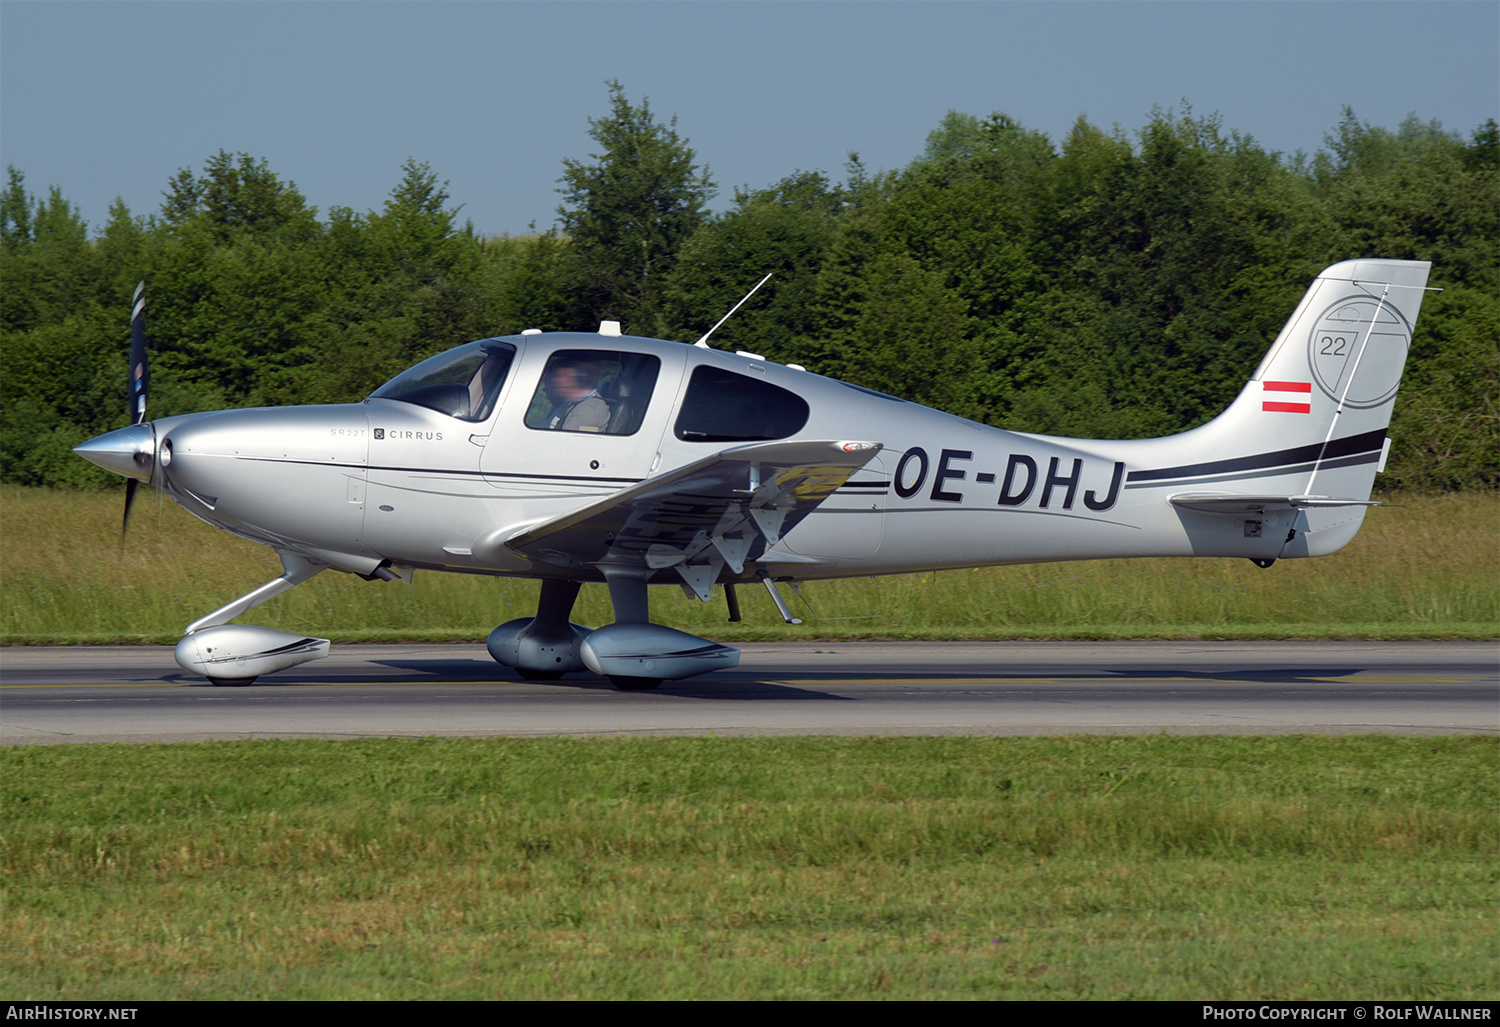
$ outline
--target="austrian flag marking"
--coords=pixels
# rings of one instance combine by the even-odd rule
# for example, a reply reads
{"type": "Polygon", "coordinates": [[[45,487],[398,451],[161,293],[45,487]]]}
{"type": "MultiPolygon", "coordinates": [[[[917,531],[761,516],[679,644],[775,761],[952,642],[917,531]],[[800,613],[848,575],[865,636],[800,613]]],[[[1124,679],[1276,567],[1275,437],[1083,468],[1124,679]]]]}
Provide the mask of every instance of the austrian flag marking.
{"type": "Polygon", "coordinates": [[[1310,400],[1311,382],[1268,381],[1263,382],[1264,397],[1262,407],[1262,411],[1309,414],[1311,410],[1310,400]]]}

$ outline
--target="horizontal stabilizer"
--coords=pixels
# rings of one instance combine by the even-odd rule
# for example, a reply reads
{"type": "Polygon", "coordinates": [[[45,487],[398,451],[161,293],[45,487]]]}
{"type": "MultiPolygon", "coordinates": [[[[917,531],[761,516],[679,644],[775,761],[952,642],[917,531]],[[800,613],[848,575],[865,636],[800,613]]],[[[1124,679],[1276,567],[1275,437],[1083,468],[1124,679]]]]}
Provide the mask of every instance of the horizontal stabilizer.
{"type": "Polygon", "coordinates": [[[1378,501],[1337,498],[1325,496],[1298,495],[1294,496],[1244,495],[1217,493],[1191,493],[1171,496],[1168,500],[1176,507],[1198,512],[1231,516],[1255,513],[1313,508],[1368,507],[1379,505],[1378,501]]]}

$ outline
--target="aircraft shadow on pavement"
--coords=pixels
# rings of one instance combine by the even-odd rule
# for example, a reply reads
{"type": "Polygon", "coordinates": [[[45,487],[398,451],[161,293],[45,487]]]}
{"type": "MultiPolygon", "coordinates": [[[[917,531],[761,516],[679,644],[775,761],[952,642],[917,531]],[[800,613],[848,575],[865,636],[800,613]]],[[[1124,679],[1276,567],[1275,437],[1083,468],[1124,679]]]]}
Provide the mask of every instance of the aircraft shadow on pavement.
{"type": "MultiPolygon", "coordinates": [[[[871,683],[969,681],[979,675],[1000,684],[1009,681],[1034,681],[1039,675],[1034,671],[1004,673],[976,672],[971,668],[937,672],[842,670],[821,668],[770,675],[747,675],[744,671],[728,670],[700,677],[664,682],[654,693],[709,699],[776,699],[817,698],[858,701],[853,697],[812,690],[780,680],[794,675],[800,682],[847,682],[854,677],[871,683]]],[[[1227,683],[1329,683],[1320,679],[1355,676],[1368,668],[1304,668],[1204,671],[1164,667],[1145,669],[1104,669],[1082,673],[1045,675],[1061,683],[1109,682],[1124,679],[1159,680],[1165,677],[1227,683]]],[[[371,660],[382,666],[412,671],[424,677],[391,678],[389,683],[420,682],[426,677],[437,676],[449,681],[520,683],[510,672],[477,659],[415,659],[371,660]]],[[[566,687],[583,690],[610,690],[614,687],[605,679],[586,672],[550,681],[526,683],[566,687]]],[[[365,680],[368,676],[354,672],[347,675],[321,677],[324,682],[365,680]]]]}
{"type": "MultiPolygon", "coordinates": [[[[390,683],[421,683],[433,675],[450,682],[542,685],[588,691],[618,691],[607,679],[583,671],[550,681],[523,681],[507,670],[481,660],[445,659],[417,659],[371,660],[378,665],[410,671],[423,676],[391,678],[390,683]]],[[[762,676],[747,676],[732,670],[704,676],[664,682],[656,689],[636,694],[647,695],[669,695],[686,698],[750,700],[755,699],[795,700],[812,699],[855,701],[850,697],[828,693],[791,685],[762,676]]],[[[348,680],[366,680],[368,675],[348,674],[348,680]]],[[[337,679],[328,677],[321,679],[330,682],[337,679]]],[[[833,679],[841,675],[826,675],[833,679]]]]}
{"type": "MultiPolygon", "coordinates": [[[[1011,682],[1034,683],[1039,676],[1061,685],[1128,681],[1195,680],[1205,683],[1330,684],[1329,678],[1352,678],[1369,668],[1319,667],[1209,671],[1198,671],[1170,667],[1091,670],[1077,673],[1051,673],[1036,669],[998,673],[969,667],[949,671],[808,669],[769,674],[729,670],[705,676],[665,682],[656,689],[637,694],[718,700],[818,700],[858,701],[857,697],[817,688],[817,683],[846,684],[853,679],[873,684],[898,684],[906,681],[972,683],[976,677],[1001,685],[1011,682]],[[795,677],[797,685],[784,680],[795,677]]],[[[522,681],[510,671],[487,661],[463,658],[401,658],[368,661],[397,673],[376,676],[359,666],[321,669],[314,666],[259,678],[251,687],[299,687],[361,683],[375,685],[488,684],[558,687],[581,691],[616,692],[609,680],[584,671],[551,681],[522,681]]],[[[165,683],[214,688],[207,680],[183,674],[167,674],[160,679],[165,683]]]]}

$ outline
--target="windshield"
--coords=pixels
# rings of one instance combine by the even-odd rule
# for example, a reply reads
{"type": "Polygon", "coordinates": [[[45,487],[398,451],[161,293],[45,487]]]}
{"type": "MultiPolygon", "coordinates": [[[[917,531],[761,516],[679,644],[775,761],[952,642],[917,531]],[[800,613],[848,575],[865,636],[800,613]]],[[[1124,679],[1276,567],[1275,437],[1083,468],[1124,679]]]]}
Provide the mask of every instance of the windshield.
{"type": "Polygon", "coordinates": [[[516,353],[514,345],[495,339],[487,339],[470,343],[434,356],[412,367],[373,392],[370,397],[397,400],[417,404],[465,421],[475,422],[485,420],[493,409],[516,353]]]}

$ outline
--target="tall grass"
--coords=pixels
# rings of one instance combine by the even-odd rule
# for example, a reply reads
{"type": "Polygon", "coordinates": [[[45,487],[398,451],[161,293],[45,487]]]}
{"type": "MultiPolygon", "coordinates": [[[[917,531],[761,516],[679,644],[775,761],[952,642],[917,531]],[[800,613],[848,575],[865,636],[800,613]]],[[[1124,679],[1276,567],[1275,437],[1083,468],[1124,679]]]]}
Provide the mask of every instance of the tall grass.
{"type": "MultiPolygon", "coordinates": [[[[1369,514],[1361,534],[1342,552],[1326,559],[1281,561],[1267,571],[1242,560],[1179,559],[1064,563],[808,583],[790,601],[804,625],[784,626],[758,588],[741,588],[745,622],[729,625],[721,598],[704,605],[670,588],[652,589],[653,618],[670,625],[719,639],[963,637],[1494,637],[1500,633],[1500,496],[1485,494],[1400,499],[1369,514]]],[[[6,642],[176,641],[185,625],[281,572],[273,553],[209,527],[143,492],[126,545],[119,542],[119,495],[5,489],[0,492],[0,634],[6,642]]],[[[326,572],[244,616],[242,621],[346,640],[480,640],[501,621],[535,612],[535,582],[419,572],[411,587],[326,572]]],[[[581,594],[573,619],[595,627],[613,620],[605,588],[590,585],[581,594]]]]}

